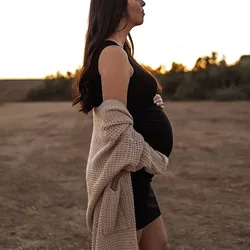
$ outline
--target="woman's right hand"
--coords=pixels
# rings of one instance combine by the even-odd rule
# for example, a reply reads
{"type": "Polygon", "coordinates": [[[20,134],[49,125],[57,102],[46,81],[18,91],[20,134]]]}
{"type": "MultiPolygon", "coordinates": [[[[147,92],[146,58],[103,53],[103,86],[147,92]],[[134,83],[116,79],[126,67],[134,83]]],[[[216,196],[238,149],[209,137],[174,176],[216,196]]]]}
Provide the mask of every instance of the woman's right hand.
{"type": "Polygon", "coordinates": [[[157,94],[156,94],[154,98],[154,103],[158,106],[160,106],[163,110],[164,106],[164,103],[162,98],[161,95],[157,94]]]}

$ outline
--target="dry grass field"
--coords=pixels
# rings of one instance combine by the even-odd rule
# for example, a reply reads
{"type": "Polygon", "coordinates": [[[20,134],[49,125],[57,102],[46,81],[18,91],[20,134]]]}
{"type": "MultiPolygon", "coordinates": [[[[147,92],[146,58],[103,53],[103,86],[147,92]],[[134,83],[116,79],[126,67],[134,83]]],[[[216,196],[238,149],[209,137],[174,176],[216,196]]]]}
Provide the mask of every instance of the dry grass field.
{"type": "MultiPolygon", "coordinates": [[[[36,250],[40,249],[85,250],[90,249],[91,236],[85,225],[86,197],[85,168],[92,128],[91,115],[86,116],[75,111],[68,102],[58,103],[7,103],[0,107],[0,250],[36,250]]],[[[168,115],[174,129],[174,149],[170,159],[168,175],[154,178],[153,184],[167,228],[171,250],[250,250],[250,102],[176,102],[165,104],[165,111],[168,115]]]]}

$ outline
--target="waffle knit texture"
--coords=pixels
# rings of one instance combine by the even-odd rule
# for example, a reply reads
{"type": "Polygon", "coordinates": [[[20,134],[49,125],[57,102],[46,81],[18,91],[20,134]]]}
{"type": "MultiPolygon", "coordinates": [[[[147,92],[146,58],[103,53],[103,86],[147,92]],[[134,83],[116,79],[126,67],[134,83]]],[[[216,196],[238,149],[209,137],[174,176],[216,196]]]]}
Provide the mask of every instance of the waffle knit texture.
{"type": "Polygon", "coordinates": [[[133,127],[133,119],[126,107],[122,102],[115,100],[105,100],[101,105],[93,110],[93,129],[86,171],[86,177],[88,201],[86,216],[87,225],[92,234],[92,239],[91,250],[138,250],[137,238],[132,185],[130,172],[134,172],[144,168],[148,172],[155,175],[165,174],[168,164],[168,157],[150,147],[144,140],[142,135],[136,132],[133,127]]]}

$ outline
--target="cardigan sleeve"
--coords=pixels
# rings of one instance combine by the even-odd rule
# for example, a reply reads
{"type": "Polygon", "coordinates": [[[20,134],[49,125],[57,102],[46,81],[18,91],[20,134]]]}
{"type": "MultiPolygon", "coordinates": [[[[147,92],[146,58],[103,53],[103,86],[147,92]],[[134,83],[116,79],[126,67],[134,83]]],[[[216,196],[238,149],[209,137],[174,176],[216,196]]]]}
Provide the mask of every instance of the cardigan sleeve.
{"type": "Polygon", "coordinates": [[[133,125],[133,119],[125,107],[121,106],[114,106],[106,109],[102,109],[99,115],[102,117],[101,132],[104,140],[108,143],[113,144],[112,149],[112,159],[117,159],[117,165],[120,168],[130,172],[134,172],[139,170],[144,167],[148,173],[155,174],[164,174],[167,168],[168,164],[168,157],[156,150],[155,150],[146,142],[141,134],[134,130],[133,125]]]}
{"type": "Polygon", "coordinates": [[[131,148],[128,157],[135,158],[136,158],[135,164],[131,163],[126,166],[125,170],[132,172],[140,170],[141,168],[145,168],[145,170],[149,173],[156,175],[160,174],[161,175],[165,173],[166,172],[169,161],[167,156],[156,150],[155,150],[146,142],[141,134],[135,131],[133,127],[129,127],[129,128],[124,135],[127,139],[123,142],[127,142],[127,146],[131,148]],[[136,150],[139,148],[143,148],[142,149],[141,151],[136,150]],[[128,143],[128,141],[132,142],[134,143],[128,143]],[[132,130],[129,132],[127,131],[132,130]]]}

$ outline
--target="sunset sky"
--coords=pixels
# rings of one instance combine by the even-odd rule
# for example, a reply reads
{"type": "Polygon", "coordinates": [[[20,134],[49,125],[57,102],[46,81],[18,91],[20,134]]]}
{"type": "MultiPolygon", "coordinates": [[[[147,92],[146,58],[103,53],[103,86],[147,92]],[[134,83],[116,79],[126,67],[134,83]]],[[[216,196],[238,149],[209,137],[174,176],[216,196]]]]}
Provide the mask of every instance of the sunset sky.
{"type": "MultiPolygon", "coordinates": [[[[249,30],[250,18],[248,5],[250,0],[211,0],[207,1],[195,0],[146,0],[144,24],[133,29],[131,33],[135,44],[135,58],[140,62],[155,68],[162,64],[168,69],[173,61],[184,64],[191,69],[197,58],[204,55],[210,55],[212,51],[217,51],[220,56],[225,55],[229,63],[233,63],[243,54],[250,54],[250,39],[249,30]]],[[[76,68],[80,67],[83,61],[84,41],[86,31],[89,6],[90,0],[0,0],[0,78],[42,78],[57,71],[64,73],[68,71],[74,72],[76,68]]]]}

